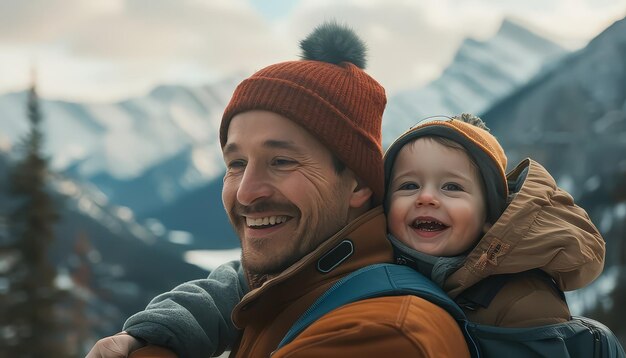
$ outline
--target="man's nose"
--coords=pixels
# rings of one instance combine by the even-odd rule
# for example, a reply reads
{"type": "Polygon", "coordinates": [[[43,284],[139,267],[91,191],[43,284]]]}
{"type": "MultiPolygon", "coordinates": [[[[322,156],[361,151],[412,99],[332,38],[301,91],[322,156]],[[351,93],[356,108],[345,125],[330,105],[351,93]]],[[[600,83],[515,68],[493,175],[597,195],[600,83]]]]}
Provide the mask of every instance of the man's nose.
{"type": "Polygon", "coordinates": [[[240,204],[245,205],[250,205],[260,199],[263,199],[271,196],[273,188],[270,182],[270,179],[267,172],[258,166],[249,164],[245,169],[244,173],[237,192],[237,199],[240,204]]]}

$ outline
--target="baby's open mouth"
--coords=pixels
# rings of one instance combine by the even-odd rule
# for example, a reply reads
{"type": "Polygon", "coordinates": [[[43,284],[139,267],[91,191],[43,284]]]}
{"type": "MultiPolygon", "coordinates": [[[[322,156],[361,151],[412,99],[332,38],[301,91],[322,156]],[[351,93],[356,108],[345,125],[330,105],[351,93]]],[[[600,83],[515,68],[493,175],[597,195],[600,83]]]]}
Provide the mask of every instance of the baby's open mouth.
{"type": "Polygon", "coordinates": [[[416,229],[424,231],[440,231],[444,230],[448,228],[448,226],[438,221],[434,220],[421,220],[417,219],[419,220],[415,220],[411,226],[416,229]]]}

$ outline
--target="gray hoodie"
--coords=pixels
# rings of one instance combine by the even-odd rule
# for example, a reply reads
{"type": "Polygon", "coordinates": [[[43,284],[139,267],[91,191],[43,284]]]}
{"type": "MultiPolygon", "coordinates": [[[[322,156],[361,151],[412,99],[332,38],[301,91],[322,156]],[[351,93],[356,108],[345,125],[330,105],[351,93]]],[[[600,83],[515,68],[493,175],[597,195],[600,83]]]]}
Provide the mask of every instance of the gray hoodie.
{"type": "Polygon", "coordinates": [[[218,356],[233,344],[238,335],[238,330],[234,326],[231,319],[231,313],[234,307],[249,290],[239,261],[233,261],[217,267],[206,279],[201,279],[184,283],[171,290],[156,297],[147,305],[146,309],[131,316],[125,323],[123,329],[131,335],[144,340],[150,344],[167,347],[172,350],[180,357],[201,357],[218,356]]]}

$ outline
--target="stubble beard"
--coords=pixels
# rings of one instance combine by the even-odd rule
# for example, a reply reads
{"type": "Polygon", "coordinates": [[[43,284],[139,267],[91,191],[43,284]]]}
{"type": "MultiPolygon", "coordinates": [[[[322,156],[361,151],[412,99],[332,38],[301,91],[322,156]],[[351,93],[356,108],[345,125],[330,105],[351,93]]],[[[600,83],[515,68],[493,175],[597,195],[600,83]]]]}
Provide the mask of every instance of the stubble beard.
{"type": "Polygon", "coordinates": [[[294,249],[287,251],[288,254],[278,260],[280,258],[272,255],[270,250],[264,247],[265,243],[261,242],[264,240],[259,240],[259,242],[255,243],[253,249],[248,249],[244,247],[242,251],[242,264],[249,273],[253,275],[273,277],[278,275],[299,260],[299,255],[294,249]],[[257,256],[263,256],[263,258],[255,260],[251,258],[252,252],[257,256]]]}
{"type": "Polygon", "coordinates": [[[229,219],[239,238],[242,246],[242,265],[249,275],[258,277],[261,283],[270,278],[277,276],[295,263],[314,250],[344,227],[349,224],[349,206],[340,199],[342,191],[340,187],[336,187],[330,195],[331,199],[326,203],[333,203],[324,207],[318,208],[319,215],[317,220],[309,217],[306,225],[302,222],[303,218],[300,209],[291,203],[277,203],[266,201],[248,206],[244,206],[236,202],[228,212],[229,219]],[[266,241],[259,239],[244,244],[244,229],[246,222],[241,215],[259,212],[269,211],[274,210],[292,214],[291,220],[299,220],[298,227],[294,233],[293,237],[287,238],[289,242],[282,243],[293,245],[287,250],[281,252],[283,257],[276,257],[266,241]],[[263,256],[263,259],[254,260],[251,255],[263,256]],[[304,239],[305,247],[300,244],[304,239]],[[252,251],[248,245],[252,245],[252,251]]]}
{"type": "Polygon", "coordinates": [[[275,277],[312,252],[349,223],[348,217],[340,218],[335,215],[328,214],[319,219],[317,225],[310,223],[307,225],[300,224],[298,229],[285,245],[293,245],[288,249],[281,252],[281,257],[275,256],[270,247],[265,247],[263,240],[256,240],[253,253],[265,255],[265,260],[252,261],[246,256],[251,252],[245,252],[248,250],[242,250],[242,262],[247,271],[251,274],[265,277],[266,279],[275,277]],[[301,244],[306,242],[306,247],[301,244]]]}
{"type": "MultiPolygon", "coordinates": [[[[297,245],[287,252],[290,254],[278,261],[271,250],[271,242],[262,238],[251,241],[244,238],[244,230],[247,225],[243,216],[244,215],[268,211],[277,211],[290,214],[292,220],[297,220],[301,217],[299,209],[294,205],[290,203],[280,203],[265,201],[250,206],[246,206],[236,203],[227,212],[230,222],[240,241],[242,248],[241,262],[250,275],[265,276],[275,276],[290,266],[298,260],[297,245]],[[250,258],[254,255],[261,259],[250,258]]],[[[290,242],[285,244],[293,244],[295,240],[299,240],[300,233],[295,233],[294,237],[290,238],[290,242]]]]}

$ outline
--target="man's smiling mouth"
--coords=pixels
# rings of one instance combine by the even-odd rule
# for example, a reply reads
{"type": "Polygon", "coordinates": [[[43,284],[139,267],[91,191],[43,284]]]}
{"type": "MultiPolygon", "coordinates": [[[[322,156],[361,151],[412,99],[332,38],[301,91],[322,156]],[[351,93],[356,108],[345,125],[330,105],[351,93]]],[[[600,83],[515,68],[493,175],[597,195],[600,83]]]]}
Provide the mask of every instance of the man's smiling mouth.
{"type": "Polygon", "coordinates": [[[251,228],[265,228],[274,226],[285,222],[289,220],[289,216],[279,215],[270,216],[257,218],[252,218],[246,217],[246,225],[251,228]]]}

